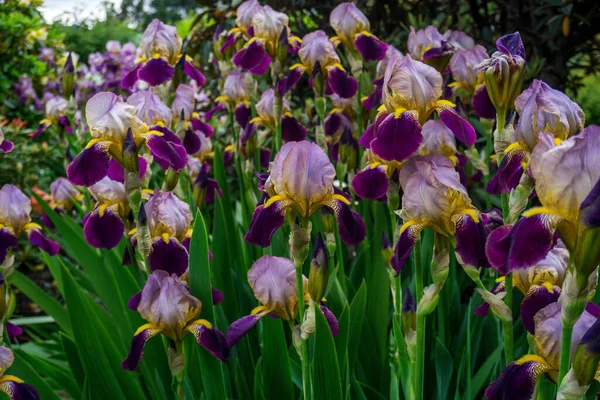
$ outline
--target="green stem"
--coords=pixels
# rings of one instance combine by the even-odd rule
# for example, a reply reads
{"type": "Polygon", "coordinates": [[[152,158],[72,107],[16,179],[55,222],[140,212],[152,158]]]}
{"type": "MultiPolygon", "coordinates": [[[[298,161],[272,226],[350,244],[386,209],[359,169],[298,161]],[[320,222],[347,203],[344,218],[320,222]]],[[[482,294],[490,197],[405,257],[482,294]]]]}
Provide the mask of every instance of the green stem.
{"type": "Polygon", "coordinates": [[[467,356],[466,366],[467,370],[466,385],[466,396],[467,400],[472,400],[471,378],[472,379],[471,353],[471,319],[472,311],[471,306],[472,302],[472,298],[470,298],[468,307],[467,338],[467,351],[466,358],[467,356]]]}
{"type": "Polygon", "coordinates": [[[362,69],[356,77],[358,84],[358,89],[356,94],[357,104],[357,116],[358,132],[360,136],[364,131],[363,105],[361,100],[362,94],[361,86],[362,78],[362,69]]]}
{"type": "Polygon", "coordinates": [[[571,350],[571,345],[573,329],[573,326],[566,326],[563,321],[562,331],[561,348],[560,357],[558,386],[560,387],[561,383],[563,379],[567,374],[570,368],[571,350]]]}
{"type": "Polygon", "coordinates": [[[417,320],[416,331],[417,337],[416,344],[415,377],[415,392],[417,400],[423,400],[423,389],[424,379],[423,381],[425,350],[425,316],[417,313],[417,320]]]}
{"type": "Polygon", "coordinates": [[[277,94],[277,90],[275,90],[274,110],[275,118],[275,125],[276,129],[275,136],[275,148],[274,155],[278,152],[282,145],[282,103],[283,101],[281,97],[277,94]]]}
{"type": "MultiPolygon", "coordinates": [[[[489,131],[491,132],[487,132],[486,139],[486,164],[488,168],[488,173],[484,175],[484,182],[486,187],[490,180],[491,176],[491,156],[493,145],[492,147],[493,137],[493,132],[489,131]]],[[[485,194],[486,208],[487,210],[491,209],[491,195],[486,189],[485,194]]]]}
{"type": "MultiPolygon", "coordinates": [[[[312,398],[311,393],[311,387],[308,357],[308,351],[307,340],[301,339],[301,345],[300,354],[302,370],[303,394],[304,400],[308,400],[312,398]]],[[[304,261],[295,259],[296,282],[297,286],[297,293],[304,293],[303,276],[302,272],[304,261]]],[[[300,325],[304,322],[305,308],[305,304],[304,299],[299,297],[298,306],[300,325]]],[[[307,221],[304,221],[303,226],[307,226],[307,221]]]]}
{"type": "MultiPolygon", "coordinates": [[[[513,326],[512,318],[511,321],[503,322],[504,336],[505,356],[507,365],[514,360],[513,326]]],[[[507,306],[511,311],[511,315],[512,317],[513,294],[513,283],[512,274],[509,273],[506,277],[505,284],[505,288],[506,294],[505,301],[507,306]]]]}

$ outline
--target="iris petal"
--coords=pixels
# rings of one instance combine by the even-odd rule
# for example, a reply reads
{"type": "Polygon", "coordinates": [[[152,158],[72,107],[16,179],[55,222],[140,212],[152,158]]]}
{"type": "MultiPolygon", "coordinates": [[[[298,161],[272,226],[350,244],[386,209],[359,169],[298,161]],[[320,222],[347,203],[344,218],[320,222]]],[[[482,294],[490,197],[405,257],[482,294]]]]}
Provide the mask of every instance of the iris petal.
{"type": "Polygon", "coordinates": [[[122,219],[110,209],[106,209],[103,215],[102,215],[97,211],[90,213],[88,218],[85,220],[84,233],[86,240],[92,247],[99,248],[112,249],[118,245],[122,238],[124,233],[124,225],[122,219]]]}
{"type": "Polygon", "coordinates": [[[237,320],[232,323],[227,331],[226,335],[226,339],[228,347],[231,348],[244,336],[253,328],[264,314],[255,314],[251,315],[245,316],[237,320]]]}
{"type": "Polygon", "coordinates": [[[174,274],[180,276],[188,269],[188,253],[183,245],[182,245],[174,238],[169,238],[167,243],[161,236],[152,243],[148,259],[150,268],[151,271],[160,270],[168,271],[169,275],[174,274]]]}
{"type": "Polygon", "coordinates": [[[90,186],[100,181],[107,175],[109,168],[110,157],[108,153],[108,144],[105,142],[99,142],[84,150],[78,155],[73,160],[67,169],[67,177],[72,184],[82,186],[90,186]]]}
{"type": "Polygon", "coordinates": [[[187,330],[196,336],[197,342],[219,360],[225,362],[229,355],[229,348],[225,336],[219,331],[206,322],[200,320],[203,322],[197,322],[192,324],[185,329],[187,330]]]}
{"type": "Polygon", "coordinates": [[[132,371],[136,370],[140,362],[144,352],[143,351],[145,343],[151,338],[161,333],[161,330],[151,324],[147,324],[139,328],[132,340],[129,352],[127,358],[121,363],[121,367],[126,370],[132,371]]]}
{"type": "Polygon", "coordinates": [[[29,234],[29,240],[32,244],[36,246],[51,256],[55,255],[59,252],[60,248],[59,244],[45,237],[42,233],[37,230],[31,230],[29,234]]]}
{"type": "MultiPolygon", "coordinates": [[[[397,117],[392,113],[382,122],[377,127],[377,132],[375,137],[370,143],[370,147],[376,155],[385,160],[390,161],[394,160],[400,162],[405,160],[417,151],[423,139],[421,132],[421,127],[412,113],[408,112],[404,112],[401,116],[397,117]]],[[[361,144],[363,139],[361,137],[361,144]]]]}
{"type": "Polygon", "coordinates": [[[489,269],[490,265],[485,253],[486,235],[485,227],[482,220],[475,222],[470,215],[465,214],[461,214],[456,221],[456,228],[455,232],[456,242],[456,251],[464,264],[477,268],[481,267],[489,269]]]}
{"type": "Polygon", "coordinates": [[[169,80],[174,74],[174,69],[165,59],[161,58],[153,58],[145,63],[138,71],[137,75],[139,79],[144,81],[153,86],[157,86],[169,80]]]}
{"type": "Polygon", "coordinates": [[[379,199],[386,195],[389,185],[389,180],[387,174],[381,165],[374,168],[368,166],[366,168],[356,174],[352,181],[352,187],[357,195],[358,197],[374,200],[379,199]]]}
{"type": "Polygon", "coordinates": [[[262,204],[256,208],[252,216],[252,219],[249,225],[248,231],[245,235],[244,238],[248,243],[257,245],[261,247],[266,247],[270,245],[271,239],[276,230],[283,225],[285,218],[285,203],[282,201],[273,203],[266,209],[262,204]]]}
{"type": "Polygon", "coordinates": [[[398,276],[413,248],[423,227],[422,225],[416,224],[412,224],[403,229],[394,250],[394,254],[389,262],[396,272],[396,276],[398,276]]]}
{"type": "Polygon", "coordinates": [[[529,333],[534,334],[535,332],[535,326],[534,317],[538,312],[550,304],[557,301],[560,295],[560,289],[556,285],[550,292],[547,287],[535,285],[532,286],[522,302],[520,312],[523,324],[529,333]]]}
{"type": "Polygon", "coordinates": [[[364,61],[378,61],[384,58],[388,45],[383,42],[376,37],[372,35],[368,34],[358,34],[354,42],[364,61]]]}

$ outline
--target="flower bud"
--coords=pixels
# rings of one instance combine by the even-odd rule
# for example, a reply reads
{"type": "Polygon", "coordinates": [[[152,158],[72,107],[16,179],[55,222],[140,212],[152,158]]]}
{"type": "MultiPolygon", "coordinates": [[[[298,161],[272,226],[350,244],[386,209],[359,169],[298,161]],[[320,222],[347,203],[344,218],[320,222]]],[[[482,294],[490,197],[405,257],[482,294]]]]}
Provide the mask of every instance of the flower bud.
{"type": "Polygon", "coordinates": [[[583,312],[588,301],[588,294],[590,290],[589,285],[582,289],[578,283],[579,278],[577,269],[573,270],[568,270],[563,285],[561,295],[559,299],[562,305],[562,314],[561,312],[563,326],[569,327],[573,327],[583,312]]]}
{"type": "Polygon", "coordinates": [[[168,357],[169,367],[171,371],[172,375],[178,379],[181,378],[184,371],[185,365],[185,355],[182,353],[178,354],[176,350],[172,348],[168,348],[168,357]]]}
{"type": "Polygon", "coordinates": [[[511,191],[509,199],[509,212],[506,223],[509,224],[515,224],[526,207],[530,196],[536,184],[529,174],[523,172],[519,184],[515,189],[511,191]]]}
{"type": "Polygon", "coordinates": [[[574,361],[573,368],[569,372],[563,379],[560,385],[556,398],[558,400],[578,400],[582,399],[585,394],[588,390],[589,384],[585,385],[581,385],[578,381],[577,374],[575,370],[576,365],[574,361]]]}
{"type": "Polygon", "coordinates": [[[316,328],[315,302],[310,300],[309,306],[306,310],[304,317],[304,321],[302,322],[301,329],[301,336],[303,340],[307,340],[311,334],[315,332],[316,328]]]}
{"type": "Polygon", "coordinates": [[[504,129],[500,130],[496,129],[493,134],[494,140],[494,150],[497,155],[504,155],[505,150],[509,145],[513,143],[514,139],[514,126],[512,123],[508,123],[504,129]]]}
{"type": "Polygon", "coordinates": [[[424,289],[424,293],[418,305],[417,310],[417,315],[422,316],[426,316],[432,313],[435,309],[439,301],[439,294],[443,286],[443,283],[439,284],[433,284],[428,286],[424,289]]]}
{"type": "Polygon", "coordinates": [[[290,235],[289,243],[291,251],[295,266],[301,268],[308,254],[310,241],[311,223],[309,223],[307,228],[303,228],[297,221],[293,225],[290,235]]]}
{"type": "Polygon", "coordinates": [[[312,258],[310,266],[310,272],[308,282],[308,289],[310,296],[313,301],[318,303],[323,299],[328,283],[330,273],[328,263],[328,258],[327,251],[320,232],[319,232],[316,239],[313,250],[312,258]]]}
{"type": "Polygon", "coordinates": [[[302,358],[302,345],[303,341],[302,336],[302,331],[301,326],[297,324],[297,325],[294,326],[292,334],[292,342],[300,358],[301,360],[302,358]]]}
{"type": "Polygon", "coordinates": [[[479,293],[484,301],[489,304],[492,311],[501,321],[506,322],[512,322],[512,315],[510,310],[503,300],[507,292],[503,292],[496,294],[494,294],[486,290],[476,288],[475,290],[479,293]]]}
{"type": "Polygon", "coordinates": [[[404,300],[401,317],[402,321],[402,326],[405,336],[408,336],[412,332],[416,331],[416,314],[417,308],[414,297],[409,289],[407,288],[405,293],[404,300]]]}
{"type": "Polygon", "coordinates": [[[197,208],[201,209],[204,203],[204,199],[207,191],[208,175],[205,168],[201,168],[194,182],[193,187],[193,194],[194,202],[197,208]]]}
{"type": "Polygon", "coordinates": [[[287,58],[288,52],[288,28],[284,26],[280,34],[278,43],[277,48],[277,59],[281,65],[286,65],[287,58]]]}
{"type": "Polygon", "coordinates": [[[321,65],[319,61],[316,61],[313,69],[312,76],[312,84],[313,88],[317,102],[322,98],[322,105],[316,104],[317,113],[321,118],[325,118],[325,100],[323,96],[324,89],[325,85],[325,77],[321,68],[321,65]]]}
{"type": "Polygon", "coordinates": [[[392,244],[388,236],[384,230],[382,233],[382,243],[381,241],[382,249],[382,255],[384,259],[386,265],[389,265],[391,257],[392,257],[394,252],[392,244]]]}
{"type": "Polygon", "coordinates": [[[179,180],[179,172],[174,171],[171,167],[167,171],[164,184],[164,191],[173,191],[177,185],[179,180]]]}
{"type": "Polygon", "coordinates": [[[137,228],[136,239],[137,237],[137,247],[140,253],[144,259],[148,258],[150,251],[150,238],[149,229],[147,223],[147,215],[145,209],[145,204],[142,203],[140,207],[138,215],[137,228]]]}
{"type": "Polygon", "coordinates": [[[573,360],[573,372],[579,385],[584,386],[591,384],[595,376],[600,360],[600,319],[597,319],[595,323],[589,328],[582,338],[576,351],[573,360]]]}
{"type": "Polygon", "coordinates": [[[67,58],[62,72],[61,81],[63,95],[67,100],[73,95],[75,71],[71,53],[70,52],[67,58]]]}
{"type": "Polygon", "coordinates": [[[434,245],[433,256],[431,263],[431,271],[433,282],[436,284],[443,284],[447,279],[449,272],[449,243],[447,237],[439,234],[436,232],[434,235],[435,247],[434,245]]]}
{"type": "Polygon", "coordinates": [[[325,207],[321,209],[321,218],[323,226],[325,231],[328,235],[328,239],[330,233],[334,233],[335,231],[336,222],[335,217],[332,210],[330,208],[325,207]]]}

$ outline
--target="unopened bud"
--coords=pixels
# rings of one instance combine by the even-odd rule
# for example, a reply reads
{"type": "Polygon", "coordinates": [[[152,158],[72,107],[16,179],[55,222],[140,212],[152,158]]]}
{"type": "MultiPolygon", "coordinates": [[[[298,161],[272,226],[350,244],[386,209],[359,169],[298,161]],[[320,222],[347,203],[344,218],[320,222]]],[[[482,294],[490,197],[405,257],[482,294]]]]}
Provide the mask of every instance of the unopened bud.
{"type": "Polygon", "coordinates": [[[193,196],[195,205],[198,209],[202,209],[204,203],[204,199],[206,194],[208,181],[208,174],[204,168],[200,168],[200,170],[194,182],[193,187],[193,196]]]}
{"type": "Polygon", "coordinates": [[[306,229],[296,222],[293,225],[290,235],[289,243],[294,263],[297,267],[303,265],[306,258],[308,254],[310,241],[311,224],[310,221],[306,229]]]}
{"type": "Polygon", "coordinates": [[[442,242],[448,240],[443,236],[436,233],[434,234],[440,237],[438,244],[441,243],[441,245],[434,246],[434,250],[433,257],[431,263],[431,271],[433,282],[436,284],[443,284],[446,280],[449,274],[449,249],[442,242]]]}
{"type": "Polygon", "coordinates": [[[63,95],[67,100],[73,95],[75,71],[71,53],[69,53],[64,66],[62,73],[61,79],[61,83],[63,95]]]}
{"type": "Polygon", "coordinates": [[[317,61],[313,67],[312,78],[312,84],[316,100],[323,99],[322,106],[316,104],[317,113],[321,118],[325,118],[325,100],[323,96],[324,92],[325,81],[325,77],[319,61],[317,61]]]}
{"type": "Polygon", "coordinates": [[[585,385],[581,385],[578,380],[574,371],[575,367],[573,363],[573,367],[563,379],[560,385],[558,392],[556,396],[556,400],[581,400],[588,390],[589,384],[585,385]]]}
{"type": "Polygon", "coordinates": [[[514,225],[527,206],[529,198],[534,188],[535,184],[534,179],[526,173],[522,174],[519,184],[515,189],[511,191],[509,199],[509,209],[510,211],[506,223],[514,225]]]}
{"type": "Polygon", "coordinates": [[[174,171],[173,169],[169,168],[167,171],[164,184],[164,191],[173,191],[177,185],[179,180],[179,172],[174,171]]]}
{"type": "Polygon", "coordinates": [[[336,221],[332,210],[327,207],[323,207],[322,209],[321,207],[321,218],[324,229],[327,234],[335,232],[336,221]]]}
{"type": "Polygon", "coordinates": [[[561,313],[563,326],[568,327],[573,327],[582,314],[588,301],[588,287],[581,288],[578,284],[578,272],[575,268],[574,270],[568,270],[565,279],[563,283],[561,295],[559,299],[562,305],[561,313]]]}
{"type": "Polygon", "coordinates": [[[303,343],[301,326],[297,324],[297,325],[294,326],[292,334],[292,342],[301,360],[302,358],[302,345],[303,343]]]}
{"type": "Polygon", "coordinates": [[[475,290],[479,293],[484,301],[489,304],[492,311],[501,321],[506,322],[512,322],[512,315],[511,311],[508,307],[504,302],[503,299],[506,295],[506,292],[502,292],[497,294],[494,294],[484,289],[476,288],[475,290]]]}
{"type": "Polygon", "coordinates": [[[443,286],[443,282],[442,284],[433,284],[428,286],[424,289],[424,293],[418,305],[417,310],[417,315],[422,316],[426,316],[432,313],[435,309],[439,301],[439,294],[443,286]]]}
{"type": "Polygon", "coordinates": [[[386,265],[389,265],[391,257],[392,257],[394,252],[392,244],[388,236],[384,230],[382,233],[382,255],[384,259],[386,265]]]}
{"type": "Polygon", "coordinates": [[[402,313],[401,317],[402,321],[402,327],[406,337],[411,331],[416,331],[416,312],[417,308],[414,297],[409,289],[407,287],[404,297],[404,301],[402,309],[402,313]]]}
{"type": "Polygon", "coordinates": [[[600,319],[598,319],[587,331],[582,338],[576,351],[573,360],[573,371],[579,385],[584,386],[591,384],[594,379],[596,373],[600,362],[600,319]]]}
{"type": "Polygon", "coordinates": [[[312,333],[316,330],[316,326],[315,303],[314,301],[310,301],[309,306],[306,310],[304,316],[304,320],[301,326],[301,338],[306,341],[312,333]]]}
{"type": "Polygon", "coordinates": [[[495,154],[503,156],[507,147],[513,143],[514,137],[514,126],[511,122],[505,126],[505,128],[501,130],[496,129],[493,134],[494,142],[494,148],[495,154]]]}
{"type": "Polygon", "coordinates": [[[286,27],[283,27],[279,37],[277,48],[277,59],[280,65],[285,65],[287,60],[288,50],[288,32],[286,27]]]}
{"type": "Polygon", "coordinates": [[[328,258],[327,251],[320,232],[319,232],[313,248],[313,252],[310,267],[310,272],[308,282],[308,290],[312,300],[318,303],[323,299],[328,283],[330,273],[328,263],[328,258]]]}

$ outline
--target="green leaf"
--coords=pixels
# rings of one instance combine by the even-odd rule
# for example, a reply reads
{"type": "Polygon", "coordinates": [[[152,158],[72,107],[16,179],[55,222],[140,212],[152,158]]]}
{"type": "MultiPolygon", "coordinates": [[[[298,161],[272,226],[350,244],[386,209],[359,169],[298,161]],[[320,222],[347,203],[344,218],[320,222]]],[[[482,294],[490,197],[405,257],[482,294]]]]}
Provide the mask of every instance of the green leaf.
{"type": "Polygon", "coordinates": [[[313,370],[313,398],[317,400],[343,399],[338,360],[335,347],[335,343],[329,326],[326,319],[321,311],[319,307],[315,307],[315,311],[316,327],[314,345],[313,370]]]}
{"type": "Polygon", "coordinates": [[[501,360],[501,354],[503,350],[503,346],[498,346],[496,350],[490,355],[479,369],[472,379],[472,399],[474,399],[479,392],[483,389],[483,387],[489,383],[488,379],[492,371],[495,367],[501,360]]]}
{"type": "Polygon", "coordinates": [[[262,377],[263,377],[262,368],[262,358],[259,358],[259,359],[256,365],[256,369],[254,379],[254,399],[257,400],[265,399],[263,388],[262,377]]]}
{"type": "Polygon", "coordinates": [[[66,357],[69,366],[72,372],[75,379],[81,388],[83,387],[85,380],[85,374],[78,352],[75,342],[69,337],[63,333],[60,333],[60,337],[64,353],[66,357]]]}
{"type": "MultiPolygon", "coordinates": [[[[213,324],[216,324],[214,308],[212,304],[211,274],[208,253],[209,255],[208,236],[202,215],[198,210],[194,224],[193,232],[190,244],[189,270],[190,293],[201,301],[203,306],[201,317],[208,320],[213,324]]],[[[223,368],[219,360],[218,360],[202,347],[198,346],[196,353],[198,355],[199,367],[199,371],[202,378],[204,393],[207,399],[212,400],[212,399],[219,400],[224,399],[226,391],[224,385],[223,368]]],[[[194,378],[191,374],[189,378],[194,378]]]]}
{"type": "Polygon", "coordinates": [[[72,334],[72,330],[68,315],[67,310],[61,306],[59,302],[50,296],[27,277],[20,272],[15,270],[12,276],[12,283],[24,293],[27,297],[38,305],[46,313],[52,317],[61,328],[67,333],[72,334]]]}
{"type": "Polygon", "coordinates": [[[367,291],[365,282],[363,281],[350,305],[350,335],[348,343],[348,356],[350,372],[353,373],[356,360],[362,332],[363,321],[366,307],[367,291]]]}
{"type": "Polygon", "coordinates": [[[281,319],[275,319],[268,317],[262,319],[263,330],[262,331],[263,354],[262,358],[263,364],[263,386],[266,399],[290,399],[294,397],[293,385],[291,375],[289,358],[287,356],[288,349],[287,348],[285,336],[281,319]]]}
{"type": "Polygon", "coordinates": [[[435,356],[436,386],[439,400],[445,400],[447,395],[453,372],[453,360],[451,355],[438,338],[436,341],[435,356]]]}

